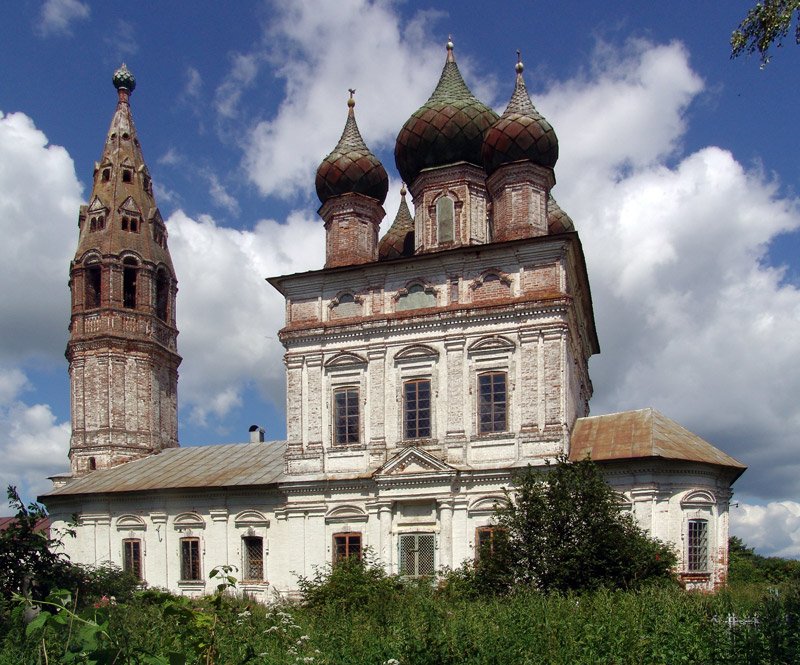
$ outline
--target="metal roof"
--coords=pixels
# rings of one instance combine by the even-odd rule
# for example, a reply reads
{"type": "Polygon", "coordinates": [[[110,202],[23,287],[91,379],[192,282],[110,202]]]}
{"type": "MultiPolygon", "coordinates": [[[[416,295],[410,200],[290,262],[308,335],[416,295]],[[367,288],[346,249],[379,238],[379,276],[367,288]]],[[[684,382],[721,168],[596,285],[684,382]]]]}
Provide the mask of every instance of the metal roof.
{"type": "Polygon", "coordinates": [[[721,451],[708,442],[652,408],[577,419],[571,439],[570,460],[577,461],[589,455],[593,461],[626,460],[640,458],[658,458],[706,463],[738,470],[737,477],[746,469],[745,465],[721,451]]]}
{"type": "Polygon", "coordinates": [[[171,489],[235,487],[274,484],[283,477],[285,440],[255,443],[215,445],[168,449],[156,454],[109,469],[96,471],[44,494],[42,498],[99,493],[111,493],[171,489]]]}

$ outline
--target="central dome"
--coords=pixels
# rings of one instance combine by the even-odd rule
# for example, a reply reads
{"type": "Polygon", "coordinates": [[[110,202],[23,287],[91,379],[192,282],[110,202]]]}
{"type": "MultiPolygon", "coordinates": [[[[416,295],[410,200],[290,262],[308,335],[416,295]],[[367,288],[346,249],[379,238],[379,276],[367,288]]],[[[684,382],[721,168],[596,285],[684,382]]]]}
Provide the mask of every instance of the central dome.
{"type": "Polygon", "coordinates": [[[437,86],[427,102],[416,111],[403,126],[396,140],[395,153],[396,166],[403,180],[411,184],[423,169],[464,161],[481,166],[481,149],[485,132],[498,118],[497,114],[474,96],[465,83],[454,59],[452,42],[447,43],[447,59],[437,86]]]}

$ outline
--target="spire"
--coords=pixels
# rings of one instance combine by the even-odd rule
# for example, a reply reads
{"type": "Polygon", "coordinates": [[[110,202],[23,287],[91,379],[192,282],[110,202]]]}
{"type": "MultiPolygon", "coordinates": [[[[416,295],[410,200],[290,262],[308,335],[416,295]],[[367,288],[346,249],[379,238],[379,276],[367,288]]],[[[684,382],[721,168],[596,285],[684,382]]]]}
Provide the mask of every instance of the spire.
{"type": "Polygon", "coordinates": [[[454,43],[449,39],[446,45],[447,53],[446,61],[438,83],[436,87],[426,103],[426,105],[436,102],[469,101],[480,103],[465,83],[459,69],[454,56],[454,43]]]}
{"type": "Polygon", "coordinates": [[[401,201],[395,218],[391,226],[379,243],[379,260],[385,260],[414,255],[414,232],[415,224],[406,200],[406,188],[404,182],[400,190],[401,201]]]}
{"type": "Polygon", "coordinates": [[[515,66],[516,75],[514,91],[504,113],[504,116],[513,113],[530,117],[534,119],[543,120],[543,116],[537,111],[532,102],[528,93],[523,75],[524,65],[521,59],[521,52],[517,49],[517,62],[515,66]]]}

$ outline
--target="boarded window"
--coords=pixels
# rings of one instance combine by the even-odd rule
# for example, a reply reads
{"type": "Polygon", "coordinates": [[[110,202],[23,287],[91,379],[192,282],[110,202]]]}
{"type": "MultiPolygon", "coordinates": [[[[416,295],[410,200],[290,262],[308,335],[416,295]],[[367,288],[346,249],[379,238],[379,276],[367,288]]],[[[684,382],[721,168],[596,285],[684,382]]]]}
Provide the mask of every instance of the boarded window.
{"type": "Polygon", "coordinates": [[[427,379],[416,379],[405,382],[403,387],[404,393],[404,439],[412,439],[429,438],[431,434],[431,382],[427,379]]]}
{"type": "Polygon", "coordinates": [[[263,539],[260,537],[249,536],[242,539],[243,557],[243,579],[247,581],[263,581],[264,577],[264,554],[263,539]]]}
{"type": "Polygon", "coordinates": [[[408,288],[406,293],[400,296],[396,305],[396,311],[401,311],[434,307],[436,306],[436,298],[434,294],[426,291],[424,287],[420,284],[414,284],[408,288]]]}
{"type": "Polygon", "coordinates": [[[362,555],[362,534],[359,532],[350,532],[348,533],[338,533],[333,535],[333,563],[335,563],[349,557],[355,557],[360,560],[362,555]]]}
{"type": "Polygon", "coordinates": [[[101,270],[99,265],[88,266],[85,272],[85,308],[96,308],[100,307],[101,299],[101,270]]]}
{"type": "Polygon", "coordinates": [[[480,434],[503,432],[507,430],[507,376],[505,372],[486,372],[478,376],[478,428],[480,434]]]}
{"type": "Polygon", "coordinates": [[[431,533],[415,533],[413,534],[400,534],[399,539],[399,571],[401,575],[413,577],[428,576],[433,575],[435,571],[434,555],[435,549],[435,536],[431,533]]]}
{"type": "Polygon", "coordinates": [[[137,539],[125,539],[123,542],[123,570],[133,575],[138,579],[142,579],[142,555],[141,540],[137,539]]]}
{"type": "Polygon", "coordinates": [[[708,568],[708,521],[703,519],[695,519],[689,520],[688,527],[688,570],[691,572],[705,572],[708,568]]]}
{"type": "Polygon", "coordinates": [[[454,241],[454,203],[451,198],[444,196],[439,199],[436,203],[437,241],[440,244],[454,241]]]}
{"type": "Polygon", "coordinates": [[[359,391],[357,387],[347,387],[334,390],[334,441],[338,444],[350,444],[359,442],[359,391]]]}
{"type": "Polygon", "coordinates": [[[200,551],[199,538],[184,538],[180,540],[181,548],[181,580],[201,580],[200,551]]]}
{"type": "Polygon", "coordinates": [[[339,318],[345,318],[359,316],[361,313],[361,308],[360,304],[356,302],[354,295],[345,293],[338,297],[338,303],[334,306],[333,311],[334,317],[339,318]]]}

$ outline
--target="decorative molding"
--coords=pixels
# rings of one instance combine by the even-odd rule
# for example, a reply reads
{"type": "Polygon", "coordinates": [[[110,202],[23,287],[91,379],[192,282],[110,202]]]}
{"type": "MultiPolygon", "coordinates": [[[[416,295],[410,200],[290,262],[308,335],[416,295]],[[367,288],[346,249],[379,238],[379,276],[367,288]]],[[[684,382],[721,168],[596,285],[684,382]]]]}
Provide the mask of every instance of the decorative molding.
{"type": "Polygon", "coordinates": [[[366,522],[368,518],[367,513],[362,509],[356,506],[350,505],[343,505],[331,509],[325,516],[325,522],[328,524],[338,524],[354,522],[366,522]]]}
{"type": "Polygon", "coordinates": [[[143,531],[148,527],[142,517],[131,514],[119,516],[116,521],[116,527],[117,531],[143,531]]]}
{"type": "Polygon", "coordinates": [[[269,527],[269,519],[262,513],[256,510],[246,510],[237,514],[234,518],[234,524],[236,528],[263,527],[269,527]]]}
{"type": "Polygon", "coordinates": [[[516,346],[512,340],[502,335],[489,335],[480,338],[468,346],[468,352],[470,355],[500,351],[507,352],[511,352],[515,350],[516,346]]]}
{"type": "Polygon", "coordinates": [[[413,344],[403,348],[394,355],[395,362],[424,359],[435,360],[439,358],[439,351],[431,346],[424,344],[413,344]]]}
{"type": "Polygon", "coordinates": [[[367,364],[367,360],[364,358],[352,352],[337,352],[330,358],[324,362],[325,368],[352,367],[355,366],[362,366],[367,364]]]}
{"type": "Polygon", "coordinates": [[[204,529],[206,525],[204,519],[199,514],[191,512],[178,514],[173,520],[173,525],[176,530],[199,529],[204,529]]]}

